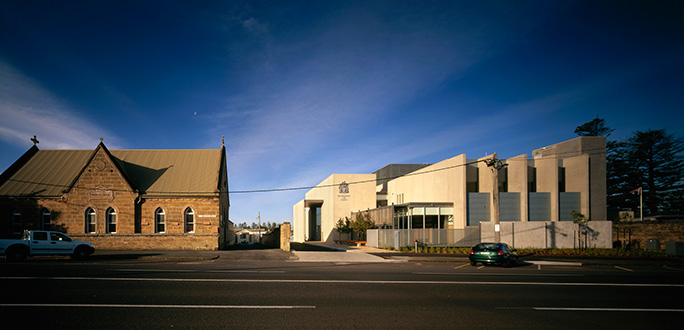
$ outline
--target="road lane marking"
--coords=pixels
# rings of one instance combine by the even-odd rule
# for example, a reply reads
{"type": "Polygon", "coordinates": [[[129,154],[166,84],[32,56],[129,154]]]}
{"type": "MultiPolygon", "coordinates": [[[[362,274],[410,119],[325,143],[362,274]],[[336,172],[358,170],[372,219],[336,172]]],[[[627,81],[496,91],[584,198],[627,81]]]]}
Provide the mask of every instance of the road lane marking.
{"type": "Polygon", "coordinates": [[[684,288],[684,284],[642,283],[602,283],[560,282],[542,282],[478,281],[423,281],[381,280],[320,280],[312,279],[308,280],[294,279],[208,279],[160,278],[129,278],[107,277],[0,277],[1,280],[51,280],[74,281],[129,281],[133,282],[137,281],[142,282],[205,282],[210,283],[214,282],[235,283],[295,283],[299,284],[303,283],[312,284],[389,284],[412,285],[492,285],[518,285],[541,286],[582,286],[599,287],[603,286],[608,287],[671,287],[684,288]]]}
{"type": "Polygon", "coordinates": [[[588,311],[611,312],[684,312],[684,309],[662,309],[640,308],[599,308],[563,307],[533,307],[534,310],[543,311],[588,311]]]}
{"type": "Polygon", "coordinates": [[[275,305],[146,305],[124,304],[13,304],[0,304],[0,307],[47,307],[51,308],[60,307],[99,308],[169,308],[192,309],[315,309],[317,306],[275,305]]]}
{"type": "Polygon", "coordinates": [[[538,265],[553,266],[582,266],[582,262],[577,262],[557,261],[530,261],[526,262],[522,261],[525,263],[529,263],[538,265]]]}
{"type": "Polygon", "coordinates": [[[266,273],[264,274],[270,273],[274,273],[281,274],[286,272],[284,271],[271,271],[249,270],[175,270],[153,269],[136,269],[113,269],[110,271],[129,272],[160,272],[191,273],[266,273]]]}
{"type": "Polygon", "coordinates": [[[495,276],[499,276],[514,277],[519,276],[526,277],[524,276],[539,277],[583,277],[586,275],[580,274],[541,274],[535,273],[531,274],[509,273],[494,273],[472,272],[467,273],[459,272],[460,273],[454,272],[415,272],[412,274],[419,275],[450,275],[465,276],[472,275],[495,276]]]}
{"type": "Polygon", "coordinates": [[[614,268],[619,269],[625,271],[634,272],[634,270],[618,266],[614,266],[614,268]]]}
{"type": "Polygon", "coordinates": [[[453,267],[453,269],[457,269],[470,265],[469,263],[465,264],[459,266],[453,267]]]}

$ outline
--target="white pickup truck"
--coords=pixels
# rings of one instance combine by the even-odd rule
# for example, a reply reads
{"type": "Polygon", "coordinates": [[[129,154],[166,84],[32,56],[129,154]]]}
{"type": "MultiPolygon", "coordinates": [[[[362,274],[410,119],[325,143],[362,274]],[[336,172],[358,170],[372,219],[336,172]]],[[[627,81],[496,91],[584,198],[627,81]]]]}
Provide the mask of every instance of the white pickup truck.
{"type": "Polygon", "coordinates": [[[0,254],[5,255],[8,261],[23,261],[27,256],[50,255],[70,255],[76,259],[86,258],[95,251],[91,243],[81,241],[77,241],[60,232],[52,231],[24,231],[21,239],[0,239],[0,254]]]}

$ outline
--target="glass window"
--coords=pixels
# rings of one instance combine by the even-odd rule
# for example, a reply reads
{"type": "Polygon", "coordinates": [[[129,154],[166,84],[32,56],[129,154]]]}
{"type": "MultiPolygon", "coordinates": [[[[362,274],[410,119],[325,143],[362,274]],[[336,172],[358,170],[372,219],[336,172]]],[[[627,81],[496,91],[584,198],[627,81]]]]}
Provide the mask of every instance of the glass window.
{"type": "Polygon", "coordinates": [[[96,213],[91,207],[87,208],[84,215],[85,223],[85,233],[95,233],[96,215],[96,213]]]}
{"type": "Polygon", "coordinates": [[[33,232],[33,240],[47,240],[47,232],[33,232]]]}
{"type": "Polygon", "coordinates": [[[107,209],[106,214],[106,229],[107,233],[116,233],[117,214],[115,210],[111,207],[107,209]]]}
{"type": "Polygon", "coordinates": [[[194,213],[192,209],[191,208],[187,208],[184,213],[185,225],[185,231],[186,233],[190,233],[194,232],[194,213]]]}
{"type": "Polygon", "coordinates": [[[490,250],[499,248],[499,245],[496,243],[481,243],[476,246],[477,249],[488,249],[490,250]]]}
{"type": "Polygon", "coordinates": [[[71,239],[65,235],[60,233],[51,232],[50,235],[51,242],[52,241],[58,241],[71,242],[71,239]]]}
{"type": "Polygon", "coordinates": [[[44,208],[42,212],[41,219],[41,229],[44,230],[49,230],[50,228],[51,216],[51,212],[46,208],[44,208]]]}
{"type": "Polygon", "coordinates": [[[163,209],[159,208],[155,211],[155,232],[158,233],[164,233],[165,231],[165,213],[163,209]]]}
{"type": "Polygon", "coordinates": [[[12,215],[12,229],[14,234],[20,234],[22,231],[22,223],[21,214],[20,212],[15,210],[12,215]]]}

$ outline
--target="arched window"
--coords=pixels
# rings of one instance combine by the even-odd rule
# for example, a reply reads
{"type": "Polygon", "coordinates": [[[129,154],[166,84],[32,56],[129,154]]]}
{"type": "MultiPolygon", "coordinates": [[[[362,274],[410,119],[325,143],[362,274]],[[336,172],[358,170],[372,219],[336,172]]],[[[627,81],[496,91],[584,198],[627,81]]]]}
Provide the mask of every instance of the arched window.
{"type": "Polygon", "coordinates": [[[14,210],[12,214],[12,230],[14,234],[21,234],[22,230],[22,218],[21,214],[18,210],[14,210]]]}
{"type": "Polygon", "coordinates": [[[44,230],[50,230],[51,214],[51,213],[47,208],[43,208],[41,215],[41,229],[44,230]]]}
{"type": "Polygon", "coordinates": [[[195,229],[194,226],[194,213],[192,209],[188,207],[185,211],[184,214],[185,232],[188,233],[193,233],[195,229]]]}
{"type": "Polygon", "coordinates": [[[157,208],[155,212],[155,232],[158,233],[164,233],[165,231],[165,213],[163,209],[159,208],[157,208]]]}
{"type": "Polygon", "coordinates": [[[85,212],[84,216],[85,228],[85,233],[95,233],[96,219],[96,214],[95,210],[89,207],[88,207],[85,212]]]}
{"type": "Polygon", "coordinates": [[[106,232],[109,233],[116,233],[117,215],[116,210],[115,210],[111,207],[107,209],[106,214],[106,232]]]}

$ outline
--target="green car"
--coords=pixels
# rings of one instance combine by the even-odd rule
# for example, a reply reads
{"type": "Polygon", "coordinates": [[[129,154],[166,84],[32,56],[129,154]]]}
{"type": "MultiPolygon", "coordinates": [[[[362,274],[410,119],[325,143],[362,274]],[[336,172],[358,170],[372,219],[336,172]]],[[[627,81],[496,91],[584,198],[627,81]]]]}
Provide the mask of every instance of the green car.
{"type": "Polygon", "coordinates": [[[518,256],[515,249],[504,243],[480,243],[470,250],[469,258],[471,265],[475,266],[479,261],[483,264],[499,264],[503,266],[508,267],[515,265],[518,261],[518,256]]]}

